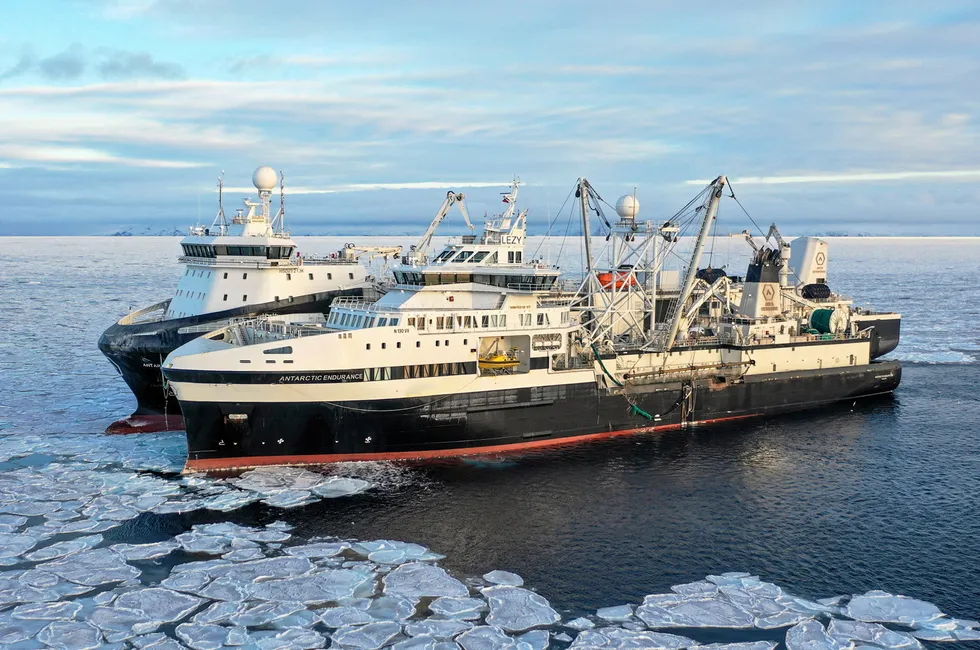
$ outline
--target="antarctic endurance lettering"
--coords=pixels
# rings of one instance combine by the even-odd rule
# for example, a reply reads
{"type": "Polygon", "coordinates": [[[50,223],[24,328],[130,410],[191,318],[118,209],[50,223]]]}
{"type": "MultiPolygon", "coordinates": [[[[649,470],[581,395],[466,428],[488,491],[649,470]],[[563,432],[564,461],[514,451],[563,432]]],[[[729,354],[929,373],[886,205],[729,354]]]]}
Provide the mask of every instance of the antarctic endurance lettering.
{"type": "Polygon", "coordinates": [[[341,371],[340,372],[309,374],[297,374],[281,375],[279,379],[278,383],[283,384],[308,383],[338,383],[359,382],[364,381],[364,371],[341,371]]]}

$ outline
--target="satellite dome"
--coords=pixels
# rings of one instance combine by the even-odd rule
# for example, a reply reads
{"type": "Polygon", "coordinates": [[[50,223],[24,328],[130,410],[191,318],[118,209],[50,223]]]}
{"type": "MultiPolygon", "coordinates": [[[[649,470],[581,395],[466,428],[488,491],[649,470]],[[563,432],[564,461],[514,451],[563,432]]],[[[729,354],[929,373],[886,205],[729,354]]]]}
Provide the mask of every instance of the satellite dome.
{"type": "Polygon", "coordinates": [[[639,213],[640,207],[640,202],[632,195],[627,194],[619,198],[616,204],[616,211],[621,218],[635,219],[639,213]]]}
{"type": "Polygon", "coordinates": [[[276,188],[278,184],[278,173],[271,167],[267,166],[263,166],[256,169],[253,174],[252,181],[257,190],[262,191],[270,191],[276,188]]]}

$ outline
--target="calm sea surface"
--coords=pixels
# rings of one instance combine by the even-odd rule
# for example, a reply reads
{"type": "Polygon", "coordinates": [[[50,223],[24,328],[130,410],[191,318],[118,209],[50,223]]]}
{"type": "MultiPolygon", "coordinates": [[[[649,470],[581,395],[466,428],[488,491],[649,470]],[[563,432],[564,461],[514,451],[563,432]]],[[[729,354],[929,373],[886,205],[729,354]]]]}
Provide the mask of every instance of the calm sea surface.
{"type": "MultiPolygon", "coordinates": [[[[831,286],[863,303],[903,313],[902,343],[892,357],[904,361],[903,384],[893,397],[774,419],[623,438],[520,455],[420,464],[353,464],[327,470],[327,474],[363,480],[325,498],[297,499],[301,506],[282,507],[247,498],[222,510],[201,505],[251,494],[217,479],[180,478],[184,450],[182,433],[108,438],[100,432],[135,407],[126,386],[95,347],[100,332],[130,309],[170,297],[178,279],[175,238],[0,238],[0,559],[0,646],[5,626],[26,624],[10,613],[20,589],[65,554],[37,551],[82,538],[75,551],[86,554],[115,545],[171,541],[202,523],[228,522],[257,528],[280,521],[293,526],[287,546],[318,537],[415,542],[446,556],[438,564],[463,581],[497,568],[518,573],[567,620],[613,605],[639,604],[646,594],[667,592],[671,586],[730,571],[748,571],[804,599],[855,594],[877,589],[930,601],[953,617],[980,617],[980,245],[980,239],[831,239],[831,286]]],[[[163,580],[177,563],[218,557],[193,551],[193,542],[160,557],[130,562],[143,573],[77,593],[70,578],[61,577],[54,600],[80,602],[76,621],[86,620],[100,590],[126,591],[163,580]]],[[[714,263],[744,273],[745,243],[724,238],[715,244],[714,263]]],[[[704,631],[689,634],[701,641],[763,639],[782,640],[784,631],[757,633],[704,631]]],[[[330,252],[344,244],[340,238],[303,238],[304,254],[330,252]]],[[[33,647],[49,620],[28,620],[16,647],[33,647]]],[[[187,644],[200,630],[175,633],[176,618],[160,629],[187,644]]],[[[559,240],[544,244],[541,257],[556,256],[559,240]]],[[[280,553],[263,540],[255,557],[280,553]]],[[[270,638],[275,625],[254,631],[270,638]]]]}

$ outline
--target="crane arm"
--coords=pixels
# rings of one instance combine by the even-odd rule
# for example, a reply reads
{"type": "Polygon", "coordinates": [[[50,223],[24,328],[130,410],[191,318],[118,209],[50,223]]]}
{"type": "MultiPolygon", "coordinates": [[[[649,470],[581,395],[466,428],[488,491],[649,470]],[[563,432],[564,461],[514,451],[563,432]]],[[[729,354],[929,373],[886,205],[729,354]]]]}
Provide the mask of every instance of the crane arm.
{"type": "Polygon", "coordinates": [[[759,246],[755,243],[752,235],[749,230],[745,230],[741,233],[745,238],[746,240],[756,253],[759,251],[759,246]]]}
{"type": "Polygon", "coordinates": [[[788,242],[783,239],[775,223],[772,223],[766,237],[766,239],[774,238],[779,245],[781,249],[789,246],[788,242]]]}
{"type": "Polygon", "coordinates": [[[384,247],[382,246],[358,246],[348,243],[340,252],[340,256],[346,259],[354,260],[364,255],[369,255],[372,260],[377,257],[392,258],[396,258],[401,256],[402,250],[401,246],[384,247]]]}
{"type": "Polygon", "coordinates": [[[465,205],[465,193],[448,192],[445,200],[427,229],[420,239],[415,250],[417,255],[424,256],[439,225],[445,218],[453,205],[458,203],[468,226],[472,230],[474,227],[470,221],[465,205]]]}

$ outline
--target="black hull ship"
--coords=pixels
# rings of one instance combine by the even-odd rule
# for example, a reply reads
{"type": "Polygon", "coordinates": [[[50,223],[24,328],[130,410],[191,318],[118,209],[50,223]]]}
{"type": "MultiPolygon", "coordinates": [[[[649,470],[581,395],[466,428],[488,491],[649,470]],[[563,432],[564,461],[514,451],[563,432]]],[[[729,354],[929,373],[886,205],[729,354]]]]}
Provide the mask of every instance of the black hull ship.
{"type": "MultiPolygon", "coordinates": [[[[575,290],[559,287],[557,267],[523,259],[526,213],[514,214],[517,186],[505,196],[508,212],[488,222],[483,236],[448,246],[438,257],[408,256],[394,271],[396,285],[378,301],[338,298],[322,332],[302,326],[284,327],[262,319],[232,325],[188,343],[165,359],[163,372],[183,408],[189,448],[186,470],[199,471],[371,459],[406,459],[503,452],[632,433],[792,412],[893,392],[902,380],[900,364],[876,359],[898,345],[900,315],[862,311],[827,286],[827,243],[813,237],[784,242],[773,226],[761,247],[749,238],[754,250],[744,281],[706,275],[697,268],[727,182],[720,176],[686,209],[662,225],[635,221],[639,203],[629,195],[618,202],[619,223],[609,226],[606,265],[596,262],[586,237],[586,277],[575,290]],[[672,254],[685,223],[699,229],[686,269],[671,276],[662,263],[672,254]]],[[[601,198],[583,178],[578,187],[584,233],[601,198]]]]}
{"type": "Polygon", "coordinates": [[[168,354],[201,335],[228,325],[231,320],[253,318],[265,315],[326,314],[333,299],[339,296],[363,297],[363,288],[329,291],[282,300],[244,306],[217,312],[165,319],[154,319],[153,315],[161,315],[168,310],[170,300],[129,314],[104,332],[98,342],[99,349],[118,371],[138,401],[134,416],[174,416],[178,424],[181,413],[178,400],[164,385],[161,365],[168,354]]]}
{"type": "MultiPolygon", "coordinates": [[[[842,372],[833,369],[783,373],[720,387],[711,380],[667,383],[648,393],[637,394],[628,402],[620,395],[602,393],[592,383],[384,400],[325,403],[187,403],[184,411],[188,424],[189,469],[203,471],[287,464],[304,465],[363,460],[388,460],[433,458],[520,450],[646,431],[656,431],[758,416],[783,414],[893,392],[901,380],[901,365],[896,362],[880,362],[842,372]],[[247,419],[228,418],[235,413],[247,415],[247,419]],[[656,414],[653,421],[642,413],[656,414]]],[[[241,376],[233,381],[265,381],[271,378],[241,376]]]]}
{"type": "Polygon", "coordinates": [[[269,167],[259,167],[252,176],[258,195],[257,200],[250,200],[230,219],[225,218],[219,181],[219,211],[210,228],[196,227],[181,242],[183,254],[178,261],[185,268],[173,298],[130,313],[106,330],[98,342],[99,349],[113,365],[137,399],[137,408],[129,418],[113,423],[106,431],[113,434],[183,429],[179,401],[166,389],[160,366],[168,354],[202,334],[224,327],[234,320],[281,314],[306,322],[322,320],[335,296],[373,296],[374,281],[364,266],[358,264],[356,255],[371,249],[345,249],[327,258],[302,257],[285,228],[284,199],[276,216],[271,215],[271,193],[282,177],[269,167]]]}

